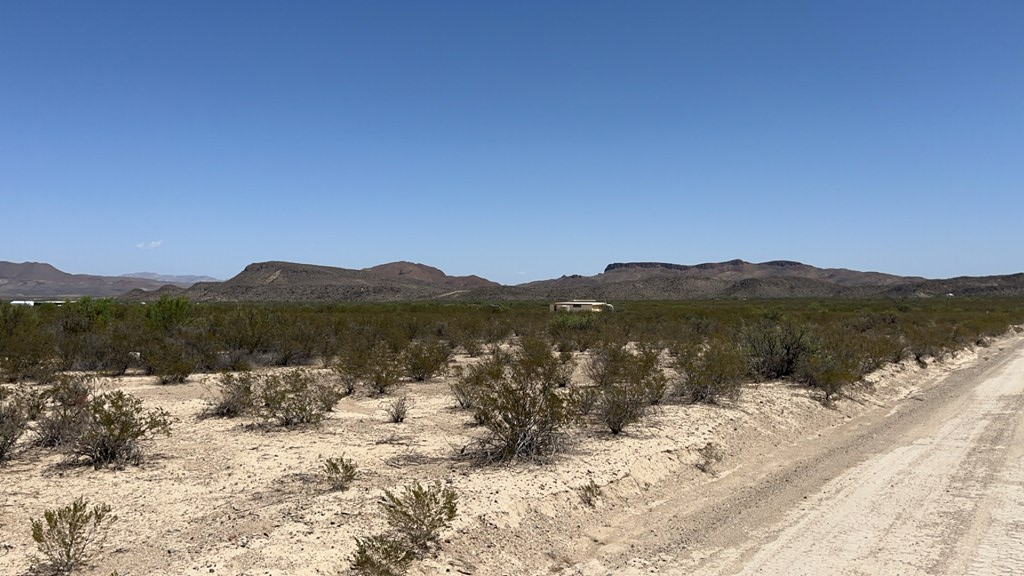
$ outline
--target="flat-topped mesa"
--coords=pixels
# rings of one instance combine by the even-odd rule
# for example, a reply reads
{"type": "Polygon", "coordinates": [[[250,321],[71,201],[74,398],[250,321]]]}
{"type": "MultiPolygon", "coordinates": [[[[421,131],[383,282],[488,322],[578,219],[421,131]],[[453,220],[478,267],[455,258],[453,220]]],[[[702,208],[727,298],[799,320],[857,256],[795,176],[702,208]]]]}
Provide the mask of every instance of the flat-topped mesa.
{"type": "MultiPolygon", "coordinates": [[[[703,263],[695,265],[688,265],[658,262],[644,262],[612,263],[605,267],[605,273],[615,270],[624,269],[633,269],[637,268],[646,269],[662,269],[684,271],[696,269],[703,270],[710,270],[747,265],[751,264],[741,259],[734,259],[729,261],[717,263],[703,263]]],[[[764,265],[788,266],[795,265],[803,266],[804,265],[796,262],[782,261],[773,261],[764,265]]]]}

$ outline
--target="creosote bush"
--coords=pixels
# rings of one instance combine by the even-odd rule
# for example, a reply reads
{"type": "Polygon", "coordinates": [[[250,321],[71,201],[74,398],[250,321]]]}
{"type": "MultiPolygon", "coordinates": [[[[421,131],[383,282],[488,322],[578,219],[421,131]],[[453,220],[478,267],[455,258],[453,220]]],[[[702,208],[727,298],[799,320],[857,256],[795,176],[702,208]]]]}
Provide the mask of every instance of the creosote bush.
{"type": "Polygon", "coordinates": [[[862,374],[860,359],[856,351],[849,343],[849,338],[840,333],[828,333],[814,341],[809,352],[802,357],[797,370],[797,378],[808,386],[819,389],[823,394],[822,402],[827,406],[833,405],[836,397],[849,385],[859,380],[862,374]]]}
{"type": "Polygon", "coordinates": [[[795,374],[798,364],[809,348],[809,328],[788,319],[775,320],[765,319],[744,328],[742,335],[742,339],[746,348],[752,374],[763,380],[777,379],[795,374]]]}
{"type": "Polygon", "coordinates": [[[284,372],[259,375],[255,391],[254,413],[265,422],[287,427],[310,424],[319,424],[342,396],[331,382],[319,379],[307,370],[292,370],[284,372]]]}
{"type": "Polygon", "coordinates": [[[416,553],[423,553],[439,543],[441,530],[450,528],[450,524],[457,514],[457,493],[449,486],[443,486],[439,481],[425,487],[415,482],[400,493],[385,492],[381,501],[389,527],[402,537],[416,553]]]}
{"type": "Polygon", "coordinates": [[[43,519],[31,519],[31,534],[43,558],[34,562],[34,568],[40,571],[45,567],[58,574],[68,574],[86,565],[96,550],[105,540],[108,528],[116,521],[116,516],[111,515],[110,505],[102,504],[93,505],[90,509],[88,500],[80,497],[68,505],[57,509],[45,510],[43,519]]]}
{"type": "Polygon", "coordinates": [[[356,538],[356,550],[352,558],[352,568],[355,573],[366,576],[401,576],[405,574],[415,557],[403,541],[389,534],[371,535],[366,538],[356,538]]]}
{"type": "Polygon", "coordinates": [[[27,424],[27,419],[21,407],[15,403],[10,402],[8,403],[0,403],[0,463],[9,459],[14,452],[16,444],[25,431],[27,424]]]}
{"type": "Polygon", "coordinates": [[[232,418],[250,414],[255,406],[255,386],[258,381],[258,377],[252,373],[230,374],[222,375],[218,385],[220,397],[209,409],[210,415],[226,418],[232,418]]]}
{"type": "Polygon", "coordinates": [[[665,395],[667,380],[660,366],[659,350],[651,346],[639,346],[637,351],[633,352],[620,343],[607,343],[593,352],[585,371],[593,383],[593,398],[578,397],[594,409],[599,420],[614,434],[619,434],[628,426],[641,420],[650,405],[659,403],[665,395]]]}
{"type": "Polygon", "coordinates": [[[679,375],[675,383],[673,394],[686,402],[716,404],[723,398],[737,400],[741,394],[743,380],[747,373],[747,359],[740,348],[726,338],[712,338],[703,346],[693,343],[677,351],[675,365],[679,375]]]}
{"type": "Polygon", "coordinates": [[[324,460],[323,467],[323,472],[332,489],[340,491],[346,490],[355,479],[359,470],[353,460],[347,459],[342,455],[336,458],[328,458],[324,460]]]}
{"type": "Polygon", "coordinates": [[[378,576],[397,576],[405,573],[412,561],[439,546],[441,531],[450,527],[457,513],[457,495],[454,489],[439,482],[424,487],[417,481],[399,493],[385,492],[379,503],[384,510],[389,531],[363,539],[356,538],[356,549],[352,561],[352,567],[359,574],[378,576]]]}
{"type": "Polygon", "coordinates": [[[424,342],[420,341],[414,341],[405,350],[402,357],[405,368],[406,375],[415,381],[420,382],[428,380],[433,377],[444,372],[450,362],[453,352],[449,344],[439,341],[424,342]]]}
{"type": "Polygon", "coordinates": [[[477,442],[478,454],[486,461],[505,461],[517,458],[537,458],[551,454],[558,448],[561,431],[572,422],[576,415],[570,403],[570,394],[560,393],[562,379],[560,362],[549,347],[537,347],[529,348],[521,346],[512,356],[496,355],[493,360],[494,364],[474,374],[479,380],[475,397],[476,407],[473,417],[488,430],[490,434],[477,442]]]}
{"type": "Polygon", "coordinates": [[[60,448],[78,439],[89,422],[89,409],[94,387],[92,380],[80,377],[61,376],[48,392],[49,408],[38,419],[36,427],[38,445],[50,448],[60,448]]]}
{"type": "Polygon", "coordinates": [[[74,459],[84,458],[97,469],[107,465],[119,467],[129,463],[139,463],[143,457],[142,442],[150,439],[157,434],[170,434],[170,427],[173,421],[169,413],[162,409],[145,410],[140,399],[123,391],[117,390],[94,396],[87,405],[85,422],[77,436],[69,441],[63,449],[74,459]]]}

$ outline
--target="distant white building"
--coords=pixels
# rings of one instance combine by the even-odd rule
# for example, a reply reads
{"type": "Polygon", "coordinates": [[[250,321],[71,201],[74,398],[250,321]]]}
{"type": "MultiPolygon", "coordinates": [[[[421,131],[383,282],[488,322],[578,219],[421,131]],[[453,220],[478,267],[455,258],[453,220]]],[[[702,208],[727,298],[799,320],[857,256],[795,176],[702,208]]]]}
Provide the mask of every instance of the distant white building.
{"type": "Polygon", "coordinates": [[[604,302],[600,302],[592,300],[576,300],[572,301],[556,302],[549,305],[549,310],[552,312],[564,311],[571,312],[592,312],[613,311],[614,307],[610,304],[604,302]]]}

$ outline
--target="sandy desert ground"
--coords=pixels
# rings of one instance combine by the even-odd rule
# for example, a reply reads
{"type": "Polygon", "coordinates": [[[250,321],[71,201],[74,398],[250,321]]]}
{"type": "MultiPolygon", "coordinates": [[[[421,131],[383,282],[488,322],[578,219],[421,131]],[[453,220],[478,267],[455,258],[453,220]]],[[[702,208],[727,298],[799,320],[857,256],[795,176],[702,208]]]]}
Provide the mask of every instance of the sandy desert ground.
{"type": "Polygon", "coordinates": [[[986,347],[963,351],[923,368],[911,361],[882,369],[833,409],[822,406],[816,392],[783,381],[749,385],[738,402],[722,406],[666,405],[618,437],[594,426],[572,433],[568,450],[550,463],[480,466],[459,456],[460,449],[480,434],[469,413],[458,409],[444,379],[402,387],[413,403],[405,423],[387,423],[381,401],[361,394],[343,399],[320,427],[294,430],[256,428],[243,419],[199,418],[214,395],[215,375],[194,376],[182,385],[160,385],[142,375],[102,381],[104,388],[121,388],[171,412],[178,420],[170,437],[157,437],[144,464],[113,471],[61,466],[61,457],[39,449],[26,450],[0,470],[0,574],[26,574],[34,550],[28,519],[80,496],[111,504],[119,518],[89,574],[154,575],[268,575],[345,574],[357,538],[381,531],[384,520],[376,501],[384,489],[438,480],[457,489],[460,510],[439,554],[414,564],[409,574],[537,575],[682,574],[1024,574],[1024,336],[1013,333],[986,347]],[[348,491],[330,491],[319,475],[322,458],[343,454],[357,463],[361,473],[348,491]],[[700,471],[698,449],[714,441],[726,455],[714,475],[700,471]],[[603,492],[593,507],[583,504],[577,489],[593,481],[603,492]]]}

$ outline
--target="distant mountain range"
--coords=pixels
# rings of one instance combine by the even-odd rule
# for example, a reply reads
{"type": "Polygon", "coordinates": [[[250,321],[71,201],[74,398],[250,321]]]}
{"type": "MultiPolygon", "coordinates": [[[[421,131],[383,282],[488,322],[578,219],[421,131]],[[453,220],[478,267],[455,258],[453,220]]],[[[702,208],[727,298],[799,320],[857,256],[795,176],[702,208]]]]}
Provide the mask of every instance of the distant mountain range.
{"type": "Polygon", "coordinates": [[[172,284],[186,287],[199,282],[216,282],[220,280],[209,276],[179,275],[166,275],[148,272],[139,272],[137,273],[125,274],[120,277],[138,278],[152,280],[165,284],[172,284]]]}
{"type": "Polygon", "coordinates": [[[172,283],[182,288],[190,286],[193,282],[176,277],[169,280],[159,275],[151,277],[141,275],[107,276],[72,274],[60,270],[49,264],[33,262],[17,263],[0,261],[0,298],[9,300],[24,299],[67,299],[85,296],[102,297],[117,297],[133,290],[156,290],[168,283],[172,283]]]}
{"type": "Polygon", "coordinates": [[[841,269],[825,269],[785,260],[756,263],[734,260],[726,262],[691,265],[651,262],[616,263],[608,265],[603,273],[591,276],[574,275],[506,287],[478,276],[449,276],[435,267],[409,262],[396,262],[359,270],[288,262],[254,262],[230,280],[219,281],[197,276],[163,276],[147,272],[115,277],[67,274],[47,264],[0,262],[0,299],[41,299],[83,296],[120,296],[127,300],[150,300],[162,294],[180,295],[196,301],[219,302],[375,302],[431,300],[488,301],[594,299],[614,301],[728,298],[865,298],[870,297],[999,296],[1024,297],[1024,273],[1003,276],[965,277],[938,280],[841,269]]]}

